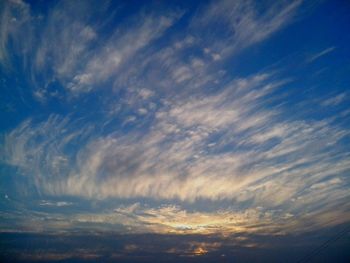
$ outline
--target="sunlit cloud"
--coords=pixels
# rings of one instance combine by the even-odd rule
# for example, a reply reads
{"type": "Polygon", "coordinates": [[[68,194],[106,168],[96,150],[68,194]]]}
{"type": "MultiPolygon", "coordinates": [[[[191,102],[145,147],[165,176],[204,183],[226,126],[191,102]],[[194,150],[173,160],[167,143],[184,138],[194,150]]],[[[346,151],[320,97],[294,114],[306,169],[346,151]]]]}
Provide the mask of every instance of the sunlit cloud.
{"type": "MultiPolygon", "coordinates": [[[[348,85],[342,58],[348,55],[340,36],[328,38],[341,40],[330,43],[320,43],[318,32],[303,33],[304,16],[312,16],[309,6],[302,1],[282,1],[275,3],[248,1],[211,1],[199,3],[151,3],[132,7],[127,3],[87,1],[60,1],[53,3],[37,3],[9,0],[0,4],[0,83],[3,97],[0,101],[3,122],[0,135],[0,170],[3,180],[0,189],[0,232],[56,233],[60,235],[87,232],[97,236],[104,232],[122,235],[158,235],[184,238],[178,246],[171,243],[158,247],[164,258],[174,256],[196,258],[218,255],[223,258],[232,245],[244,248],[266,248],[267,242],[259,242],[256,237],[277,237],[303,234],[349,223],[350,171],[348,85]],[[187,240],[188,236],[205,238],[187,240]],[[293,39],[297,31],[300,42],[293,39]]],[[[60,251],[50,250],[43,254],[23,253],[17,257],[22,259],[55,261],[76,258],[100,260],[105,251],[89,250],[60,251]]],[[[108,261],[138,254],[154,248],[127,241],[108,256],[108,261]]]]}

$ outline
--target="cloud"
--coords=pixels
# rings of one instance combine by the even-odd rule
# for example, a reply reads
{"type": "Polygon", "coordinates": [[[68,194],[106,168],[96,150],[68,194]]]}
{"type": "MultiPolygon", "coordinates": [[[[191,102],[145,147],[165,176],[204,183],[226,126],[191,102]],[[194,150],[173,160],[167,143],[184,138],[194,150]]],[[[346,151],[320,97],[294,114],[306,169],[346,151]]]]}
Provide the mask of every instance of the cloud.
{"type": "Polygon", "coordinates": [[[327,99],[321,102],[321,105],[324,106],[335,106],[341,103],[347,98],[347,94],[346,93],[343,93],[339,94],[333,97],[327,99]]]}
{"type": "Polygon", "coordinates": [[[74,92],[88,91],[100,83],[105,81],[118,74],[119,68],[120,67],[132,58],[135,53],[146,46],[153,40],[161,36],[166,29],[172,25],[175,17],[174,15],[160,16],[138,17],[137,20],[143,22],[128,28],[128,31],[122,33],[116,32],[100,51],[88,61],[86,66],[79,75],[74,76],[71,82],[67,84],[67,87],[74,92]]]}
{"type": "Polygon", "coordinates": [[[296,10],[302,1],[294,1],[288,2],[284,1],[268,6],[263,4],[261,10],[257,8],[256,3],[249,1],[235,1],[235,2],[223,0],[214,2],[202,9],[200,13],[194,18],[191,26],[198,30],[203,29],[205,34],[216,39],[215,44],[210,48],[218,52],[212,56],[215,61],[219,56],[226,57],[232,53],[234,53],[253,44],[264,40],[290,22],[294,15],[296,10]],[[225,28],[228,30],[219,30],[225,28]],[[213,31],[214,27],[217,30],[213,31]]]}
{"type": "Polygon", "coordinates": [[[39,205],[42,206],[55,206],[59,207],[70,206],[74,204],[72,202],[60,201],[54,202],[46,200],[42,200],[39,205]]]}
{"type": "MultiPolygon", "coordinates": [[[[112,231],[124,235],[150,233],[156,234],[177,235],[219,235],[225,237],[236,237],[242,235],[259,235],[278,236],[292,234],[297,234],[338,225],[347,222],[350,216],[346,208],[336,211],[328,207],[322,210],[304,211],[301,215],[284,209],[271,209],[263,207],[254,207],[243,209],[239,209],[231,207],[218,209],[210,211],[203,211],[196,209],[185,209],[178,205],[163,205],[150,207],[139,203],[129,205],[121,205],[112,210],[92,210],[81,209],[72,213],[64,213],[65,205],[58,205],[61,209],[54,212],[41,212],[25,211],[25,215],[13,215],[9,218],[8,214],[2,213],[3,218],[14,220],[17,225],[17,231],[54,232],[63,232],[75,229],[101,232],[112,231]],[[44,226],[38,223],[44,221],[44,226]]],[[[40,205],[55,208],[57,204],[50,204],[40,205]]],[[[247,245],[251,242],[250,238],[246,238],[247,245]]]]}
{"type": "Polygon", "coordinates": [[[10,68],[13,66],[11,62],[12,58],[11,52],[9,52],[9,46],[11,41],[15,43],[13,47],[17,52],[20,51],[24,53],[29,52],[31,46],[27,46],[26,43],[31,40],[31,34],[32,28],[30,25],[32,18],[30,14],[30,8],[28,4],[22,1],[3,1],[1,4],[1,12],[0,35],[0,64],[5,68],[10,68]],[[25,35],[21,34],[22,29],[26,33],[25,35]]]}
{"type": "Polygon", "coordinates": [[[252,2],[240,1],[234,3],[227,1],[206,5],[185,27],[184,34],[175,34],[173,43],[160,44],[156,49],[150,44],[155,44],[181,17],[184,11],[170,12],[164,15],[140,12],[123,21],[107,38],[102,35],[112,16],[116,16],[120,9],[109,15],[106,11],[110,4],[97,6],[92,2],[79,2],[72,4],[68,1],[63,1],[50,8],[47,16],[34,16],[29,4],[6,4],[1,31],[3,36],[1,57],[6,58],[10,52],[20,56],[26,69],[31,73],[29,83],[34,87],[33,93],[38,100],[44,102],[47,98],[55,96],[66,97],[76,96],[101,88],[113,87],[118,90],[125,87],[143,85],[151,86],[156,85],[160,89],[182,86],[203,87],[207,84],[218,81],[218,75],[212,72],[210,63],[220,61],[241,49],[265,39],[290,21],[300,1],[290,3],[276,4],[260,13],[252,2]],[[10,9],[21,5],[21,25],[26,24],[27,30],[22,26],[11,26],[10,9]],[[221,24],[211,23],[220,20],[231,35],[224,38],[218,34],[212,42],[213,36],[205,34],[211,24],[215,27],[209,32],[220,32],[221,24]],[[188,62],[182,58],[195,49],[207,50],[200,57],[199,54],[188,62]],[[10,48],[7,44],[9,37],[14,44],[10,48]],[[200,37],[197,32],[204,32],[200,37]]]}
{"type": "MultiPolygon", "coordinates": [[[[164,234],[158,235],[152,234],[122,235],[112,232],[102,234],[97,232],[81,233],[70,232],[64,233],[27,233],[23,234],[17,233],[2,233],[1,237],[4,243],[2,252],[12,259],[24,261],[43,261],[66,260],[82,261],[91,260],[109,262],[122,261],[143,262],[147,261],[170,262],[188,261],[193,262],[206,262],[225,261],[232,258],[239,262],[260,262],[262,258],[267,259],[284,260],[287,254],[289,261],[298,261],[302,255],[308,255],[310,251],[319,245],[319,238],[320,234],[327,240],[333,238],[335,233],[339,233],[339,227],[326,231],[315,231],[302,236],[296,234],[274,237],[260,235],[246,235],[242,233],[228,237],[217,235],[168,235],[164,234]],[[26,244],[28,239],[32,240],[31,245],[31,250],[26,249],[26,244]],[[96,243],[101,244],[96,247],[96,243]]],[[[341,261],[346,255],[347,242],[338,242],[336,256],[331,252],[321,256],[329,261],[335,260],[341,261]]]]}
{"type": "MultiPolygon", "coordinates": [[[[127,207],[117,207],[113,211],[79,212],[72,215],[54,214],[55,220],[45,213],[32,213],[26,229],[64,229],[84,227],[108,228],[112,226],[121,231],[168,233],[236,233],[240,232],[278,234],[284,231],[302,231],[348,220],[349,180],[346,175],[350,169],[348,154],[342,143],[349,137],[349,129],[342,123],[335,122],[333,117],[303,118],[285,105],[281,95],[290,96],[285,89],[291,80],[270,71],[262,71],[246,76],[233,76],[226,62],[243,49],[267,39],[291,21],[301,1],[285,2],[259,7],[250,1],[222,1],[201,6],[190,19],[182,21],[185,11],[174,11],[163,14],[141,12],[131,15],[117,25],[109,25],[110,17],[105,17],[109,5],[96,7],[89,2],[72,3],[63,1],[49,9],[49,15],[41,18],[31,15],[30,5],[7,2],[3,17],[6,21],[0,28],[2,34],[0,57],[2,61],[10,60],[8,54],[30,49],[32,43],[38,43],[32,51],[22,56],[29,73],[28,88],[40,101],[55,97],[64,112],[48,110],[39,116],[26,119],[2,137],[1,161],[17,169],[16,175],[26,178],[24,187],[33,187],[42,200],[41,206],[64,207],[73,204],[64,200],[68,196],[93,203],[118,201],[143,200],[156,203],[179,203],[184,206],[170,205],[147,207],[140,203],[127,207]],[[25,32],[22,27],[12,26],[12,10],[20,7],[21,21],[37,30],[25,32]],[[204,201],[226,207],[211,211],[192,208],[204,201]],[[169,35],[179,23],[184,23],[184,30],[169,35]],[[41,216],[51,223],[35,227],[41,216]],[[10,48],[9,43],[16,43],[28,35],[29,40],[10,48]],[[46,201],[54,197],[61,201],[46,201]],[[83,15],[74,16],[78,9],[83,15]],[[334,212],[335,205],[343,208],[334,212]],[[65,109],[71,113],[63,117],[65,109]],[[106,36],[106,28],[111,30],[106,36]]],[[[339,105],[346,95],[341,94],[323,101],[324,106],[339,105]]],[[[192,254],[206,253],[210,246],[198,245],[191,248],[192,254]]],[[[329,48],[314,56],[312,62],[335,48],[329,48]]]]}
{"type": "Polygon", "coordinates": [[[23,69],[30,73],[27,80],[32,87],[34,95],[41,101],[54,96],[75,96],[80,93],[86,93],[102,86],[111,85],[107,81],[112,81],[119,74],[121,67],[125,67],[138,52],[160,37],[180,17],[182,13],[169,12],[163,15],[142,12],[132,15],[111,32],[108,38],[104,36],[105,28],[111,18],[118,13],[118,9],[111,13],[106,12],[111,3],[107,2],[103,5],[98,5],[92,1],[78,1],[73,4],[68,1],[62,1],[49,8],[48,14],[35,16],[32,11],[30,5],[20,1],[9,1],[4,3],[0,32],[2,36],[0,46],[0,60],[3,65],[10,65],[12,59],[9,54],[19,57],[22,61],[23,69]]]}
{"type": "Polygon", "coordinates": [[[69,220],[74,224],[85,222],[83,223],[95,224],[101,222],[113,225],[123,223],[127,233],[150,233],[173,234],[217,234],[228,235],[241,232],[248,233],[256,233],[261,232],[266,233],[270,231],[277,231],[277,224],[272,223],[273,214],[256,209],[249,209],[242,211],[223,210],[210,212],[192,211],[186,211],[177,206],[171,205],[152,208],[148,208],[140,205],[132,205],[119,207],[112,212],[95,214],[84,214],[76,215],[69,220]],[[264,228],[268,224],[272,225],[268,228],[264,228]]]}
{"type": "Polygon", "coordinates": [[[327,48],[323,50],[318,53],[311,56],[307,59],[307,63],[311,63],[320,58],[323,56],[327,55],[328,53],[332,52],[337,48],[335,47],[330,47],[328,48],[327,48]]]}
{"type": "MultiPolygon", "coordinates": [[[[345,176],[350,167],[346,154],[341,151],[341,140],[349,135],[349,131],[327,119],[308,121],[286,119],[281,110],[269,109],[265,106],[273,98],[273,94],[284,82],[275,78],[270,74],[257,74],[245,79],[235,79],[222,90],[210,95],[202,95],[196,99],[184,98],[180,101],[169,101],[159,108],[147,133],[131,130],[127,135],[117,134],[98,135],[87,125],[84,129],[79,128],[67,118],[63,119],[58,116],[52,116],[45,122],[35,124],[27,120],[5,137],[5,154],[7,163],[18,166],[25,176],[29,176],[39,192],[55,196],[76,196],[94,200],[105,200],[111,198],[149,198],[160,201],[180,200],[189,203],[195,203],[200,200],[210,200],[216,202],[223,200],[232,200],[238,210],[243,209],[245,203],[249,202],[253,207],[264,207],[266,212],[284,206],[283,212],[300,217],[307,211],[312,214],[330,211],[330,204],[342,203],[348,198],[347,187],[349,183],[345,176]],[[76,145],[76,151],[67,151],[72,145],[76,145]]],[[[194,214],[182,220],[189,223],[181,226],[181,220],[174,224],[165,226],[162,222],[146,220],[146,224],[159,224],[168,229],[190,229],[194,231],[200,228],[201,222],[191,222],[189,218],[195,218],[194,214]]],[[[102,223],[106,218],[102,215],[90,216],[102,223]]],[[[230,226],[225,220],[218,224],[230,226]]],[[[210,220],[216,221],[214,214],[210,220]]],[[[126,224],[122,219],[119,224],[126,224]]]]}

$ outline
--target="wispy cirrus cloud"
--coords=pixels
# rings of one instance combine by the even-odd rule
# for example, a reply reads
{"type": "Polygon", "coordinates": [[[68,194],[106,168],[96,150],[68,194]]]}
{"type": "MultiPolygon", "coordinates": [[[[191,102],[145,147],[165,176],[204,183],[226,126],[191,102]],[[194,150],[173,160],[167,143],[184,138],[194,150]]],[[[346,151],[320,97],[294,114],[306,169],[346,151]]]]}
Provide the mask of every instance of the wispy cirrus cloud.
{"type": "Polygon", "coordinates": [[[216,50],[221,57],[226,57],[232,53],[236,52],[253,44],[264,40],[290,22],[294,15],[296,10],[303,1],[282,1],[269,6],[264,3],[258,8],[257,3],[250,1],[238,1],[234,2],[226,0],[212,3],[201,11],[199,15],[194,18],[192,27],[197,28],[203,28],[205,33],[209,38],[222,39],[222,41],[216,41],[211,49],[216,50]],[[219,27],[228,29],[220,31],[219,27]],[[213,30],[215,28],[219,30],[213,30]]]}
{"type": "Polygon", "coordinates": [[[123,33],[117,32],[105,45],[95,56],[94,54],[87,63],[86,68],[81,71],[84,72],[73,77],[72,81],[67,84],[67,87],[74,92],[79,92],[83,90],[88,91],[94,87],[110,79],[119,73],[119,67],[126,64],[133,56],[136,52],[149,44],[153,40],[161,36],[164,31],[172,25],[175,15],[166,16],[153,16],[138,18],[134,20],[142,21],[141,25],[137,25],[123,33]]]}
{"type": "MultiPolygon", "coordinates": [[[[328,205],[336,203],[343,204],[348,197],[346,172],[350,169],[347,153],[342,152],[340,142],[344,137],[349,135],[349,131],[339,126],[332,124],[331,120],[309,121],[281,119],[284,111],[268,109],[267,105],[276,90],[285,82],[273,79],[270,74],[259,74],[246,79],[240,79],[230,82],[223,90],[211,95],[203,95],[195,100],[191,98],[184,98],[180,101],[169,101],[155,113],[153,122],[146,135],[133,130],[127,135],[109,134],[104,136],[96,134],[94,128],[76,130],[69,120],[54,115],[46,122],[35,124],[25,122],[5,137],[5,155],[9,164],[18,166],[26,176],[31,176],[35,185],[40,192],[56,196],[76,196],[100,200],[111,198],[151,198],[157,200],[180,200],[184,202],[192,203],[202,199],[215,201],[233,200],[236,208],[244,213],[244,203],[248,202],[254,207],[263,207],[263,214],[283,206],[283,213],[277,216],[273,221],[282,220],[286,214],[295,215],[302,226],[300,218],[307,210],[307,215],[317,215],[330,209],[328,205]],[[66,150],[79,139],[78,149],[74,152],[66,150]],[[52,133],[53,126],[56,132],[52,133]]],[[[196,214],[190,214],[188,218],[176,222],[172,225],[166,225],[162,219],[152,231],[161,232],[160,224],[167,229],[177,229],[176,224],[187,221],[191,230],[208,231],[213,227],[199,227],[204,222],[196,224],[189,219],[194,218],[196,214]]],[[[152,230],[143,228],[142,222],[149,224],[151,219],[147,218],[139,221],[136,225],[144,231],[152,230]]],[[[229,226],[226,213],[222,218],[222,227],[215,231],[223,231],[224,225],[229,226]]],[[[205,214],[197,216],[214,220],[217,214],[205,214]]],[[[90,217],[103,222],[107,217],[97,214],[90,217]]],[[[347,211],[346,205],[342,213],[345,220],[347,211]]]]}
{"type": "Polygon", "coordinates": [[[64,0],[53,7],[47,17],[32,15],[29,6],[20,1],[16,2],[6,2],[2,26],[3,37],[2,52],[4,59],[12,50],[8,49],[7,39],[13,34],[12,41],[16,42],[17,49],[15,53],[24,53],[25,66],[31,73],[31,82],[34,86],[34,95],[40,100],[52,96],[63,96],[64,92],[56,88],[49,87],[57,81],[70,93],[76,94],[88,92],[102,86],[110,86],[114,81],[114,87],[129,85],[131,74],[134,87],[139,82],[151,81],[150,85],[155,83],[154,78],[164,77],[156,81],[160,87],[189,85],[202,86],[218,79],[213,74],[208,72],[211,66],[207,64],[224,57],[228,57],[240,49],[263,40],[276,31],[282,28],[292,17],[300,2],[284,3],[272,6],[262,12],[258,11],[252,2],[236,2],[232,4],[227,1],[206,5],[195,16],[185,30],[186,34],[177,34],[175,44],[166,46],[157,51],[149,47],[145,49],[149,44],[161,37],[165,30],[173,26],[184,12],[170,12],[166,15],[140,13],[133,16],[125,21],[107,38],[103,36],[104,28],[113,14],[105,16],[106,11],[110,3],[98,6],[91,2],[78,2],[74,5],[64,0]],[[219,32],[217,28],[222,28],[221,24],[212,23],[211,20],[224,21],[224,26],[229,29],[230,35],[227,39],[219,35],[209,35],[197,36],[195,32],[208,30],[208,23],[214,26],[212,32],[219,32]],[[187,62],[181,58],[193,49],[201,49],[203,54],[187,62]],[[18,13],[19,18],[12,16],[8,11],[19,7],[25,11],[18,13]],[[16,20],[25,21],[29,30],[25,30],[23,26],[11,26],[16,20]],[[98,16],[100,20],[98,24],[92,19],[93,15],[98,16]],[[26,41],[20,41],[17,46],[17,40],[26,38],[26,41]],[[241,17],[233,21],[232,17],[241,17]],[[45,27],[38,26],[45,22],[45,27]],[[212,40],[214,36],[216,40],[214,44],[212,40]],[[169,76],[173,81],[169,84],[169,76]],[[137,77],[141,73],[141,80],[137,77]],[[85,13],[83,17],[81,10],[85,13]],[[158,72],[156,77],[154,71],[158,72]]]}
{"type": "MultiPolygon", "coordinates": [[[[1,154],[2,162],[16,168],[16,176],[27,179],[16,183],[24,188],[32,187],[42,201],[35,211],[26,210],[20,215],[3,214],[10,220],[15,219],[26,229],[44,230],[91,229],[112,229],[122,232],[233,234],[241,232],[273,235],[316,229],[349,221],[349,178],[345,175],[350,171],[349,153],[342,144],[349,137],[349,128],[335,116],[304,117],[286,103],[300,90],[292,88],[293,76],[282,76],[280,68],[269,71],[264,70],[243,74],[234,73],[228,61],[245,49],[265,40],[292,21],[301,1],[257,5],[251,1],[220,1],[202,5],[192,13],[181,9],[163,12],[147,12],[142,8],[110,25],[120,10],[110,13],[111,2],[98,7],[92,2],[77,2],[61,1],[49,9],[47,16],[35,16],[27,3],[7,1],[1,19],[5,21],[0,28],[2,37],[0,55],[1,61],[10,61],[11,54],[25,61],[24,68],[28,70],[28,88],[35,97],[43,102],[55,97],[57,109],[48,108],[44,114],[27,118],[4,133],[1,154]],[[136,199],[139,203],[106,209],[93,208],[66,213],[50,213],[42,209],[71,208],[72,202],[64,199],[74,198],[92,203],[129,202],[136,199]],[[198,206],[202,201],[218,205],[213,209],[198,206]],[[34,227],[43,217],[48,224],[34,227]],[[23,27],[16,25],[15,21],[22,21],[23,27]],[[167,204],[150,206],[146,203],[167,204]],[[23,214],[31,219],[25,222],[23,214]],[[18,42],[28,36],[28,41],[18,42]],[[15,13],[20,17],[13,20],[15,13]]],[[[344,100],[345,92],[323,101],[323,106],[338,105],[344,100]]],[[[330,48],[312,57],[310,62],[334,50],[330,48]]]]}
{"type": "MultiPolygon", "coordinates": [[[[19,33],[23,30],[30,34],[32,29],[29,25],[31,22],[30,10],[30,6],[24,2],[20,1],[3,1],[1,4],[1,17],[0,34],[1,38],[0,43],[0,62],[3,67],[9,67],[11,64],[11,55],[8,51],[9,42],[13,41],[16,42],[14,49],[18,52],[29,52],[28,47],[25,45],[24,36],[19,33]]],[[[27,41],[31,41],[31,39],[27,39],[27,41]]]]}
{"type": "Polygon", "coordinates": [[[311,63],[320,58],[323,56],[327,55],[328,53],[332,52],[337,48],[335,47],[330,47],[328,48],[327,48],[311,56],[307,59],[307,63],[311,63]]]}
{"type": "Polygon", "coordinates": [[[346,93],[343,93],[339,94],[333,97],[327,99],[321,102],[321,105],[324,106],[335,106],[342,103],[347,98],[347,94],[346,93]]]}

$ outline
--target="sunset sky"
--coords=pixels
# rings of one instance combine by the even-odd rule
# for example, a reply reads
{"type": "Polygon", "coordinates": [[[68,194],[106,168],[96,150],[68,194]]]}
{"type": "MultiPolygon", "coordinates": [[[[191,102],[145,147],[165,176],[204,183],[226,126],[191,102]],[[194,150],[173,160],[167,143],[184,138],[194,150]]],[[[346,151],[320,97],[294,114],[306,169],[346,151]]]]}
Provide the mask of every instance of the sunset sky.
{"type": "Polygon", "coordinates": [[[3,0],[0,4],[0,262],[334,262],[350,262],[350,137],[350,3],[344,0],[294,1],[258,1],[236,0],[194,1],[37,1],[3,0]]]}

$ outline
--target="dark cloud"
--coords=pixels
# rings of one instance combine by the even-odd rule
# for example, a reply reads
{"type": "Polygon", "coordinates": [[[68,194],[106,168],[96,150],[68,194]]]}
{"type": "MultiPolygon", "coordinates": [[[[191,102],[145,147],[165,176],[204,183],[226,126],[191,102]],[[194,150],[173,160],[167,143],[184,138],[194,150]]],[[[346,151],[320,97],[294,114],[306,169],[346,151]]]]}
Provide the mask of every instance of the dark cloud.
{"type": "Polygon", "coordinates": [[[213,235],[190,235],[152,234],[122,235],[117,233],[95,232],[45,233],[41,234],[29,233],[0,233],[1,246],[0,255],[2,262],[130,262],[296,262],[312,255],[308,262],[347,262],[350,258],[350,253],[346,248],[350,245],[349,224],[300,235],[282,235],[273,237],[264,235],[248,235],[243,233],[229,236],[213,235]]]}

